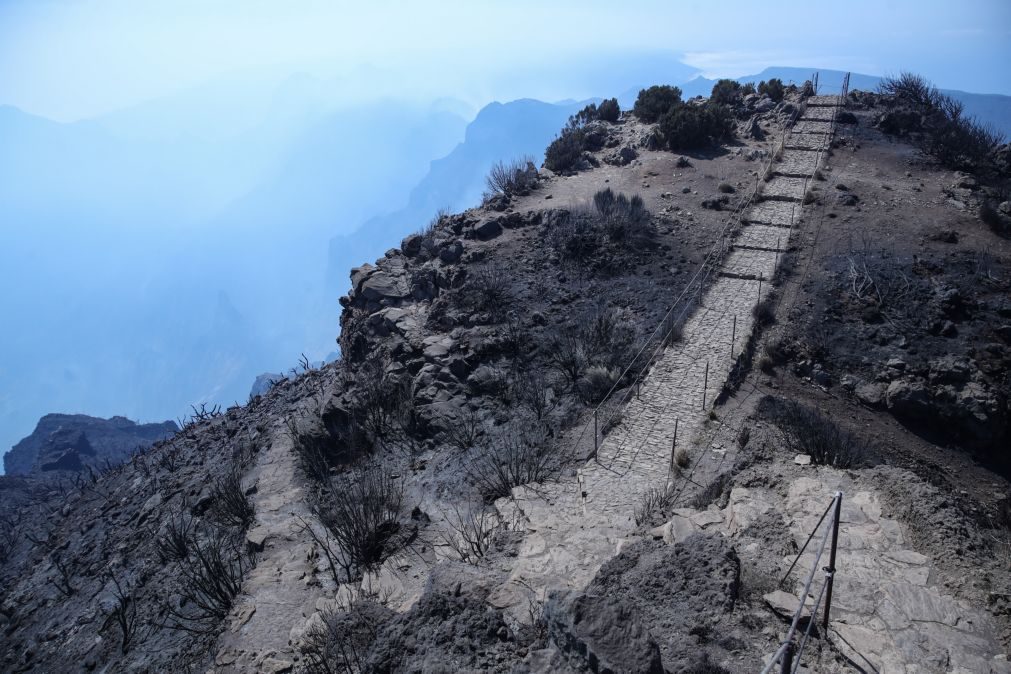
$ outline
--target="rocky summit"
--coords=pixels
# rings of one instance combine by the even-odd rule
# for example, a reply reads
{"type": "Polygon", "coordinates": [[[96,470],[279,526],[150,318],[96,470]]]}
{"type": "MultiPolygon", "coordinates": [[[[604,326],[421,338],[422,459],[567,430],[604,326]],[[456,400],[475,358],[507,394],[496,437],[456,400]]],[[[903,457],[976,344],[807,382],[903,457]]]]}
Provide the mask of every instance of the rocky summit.
{"type": "Polygon", "coordinates": [[[40,419],[33,433],[20,441],[4,456],[4,467],[6,475],[31,475],[75,473],[122,463],[135,452],[172,436],[179,429],[174,421],[140,424],[120,416],[104,419],[84,415],[48,414],[40,419]]]}
{"type": "Polygon", "coordinates": [[[631,110],[611,98],[576,111],[536,165],[525,160],[495,165],[481,206],[439,216],[352,270],[340,306],[339,360],[257,380],[247,405],[195,410],[182,427],[50,414],[6,459],[8,475],[0,479],[0,667],[9,672],[710,672],[1011,672],[1011,458],[1011,264],[1008,147],[960,114],[950,100],[916,77],[888,79],[879,92],[820,92],[812,84],[717,82],[709,98],[684,99],[674,86],[643,88],[631,110]]]}

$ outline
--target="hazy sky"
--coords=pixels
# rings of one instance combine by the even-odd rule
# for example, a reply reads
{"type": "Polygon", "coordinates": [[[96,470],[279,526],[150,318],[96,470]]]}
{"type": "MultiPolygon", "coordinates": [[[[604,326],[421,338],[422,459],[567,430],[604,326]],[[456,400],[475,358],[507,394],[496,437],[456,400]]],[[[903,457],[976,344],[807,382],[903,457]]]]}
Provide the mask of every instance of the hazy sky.
{"type": "Polygon", "coordinates": [[[0,101],[62,121],[91,116],[168,94],[235,71],[284,73],[307,72],[327,79],[352,72],[358,83],[371,81],[379,88],[406,81],[420,93],[452,94],[477,88],[490,73],[527,67],[535,77],[538,65],[564,58],[628,50],[671,50],[708,75],[745,75],[774,64],[844,69],[871,74],[885,74],[907,69],[922,73],[941,87],[1011,95],[1011,3],[1006,0],[847,0],[840,2],[761,2],[645,0],[507,0],[439,0],[435,2],[284,0],[0,0],[0,101]]]}

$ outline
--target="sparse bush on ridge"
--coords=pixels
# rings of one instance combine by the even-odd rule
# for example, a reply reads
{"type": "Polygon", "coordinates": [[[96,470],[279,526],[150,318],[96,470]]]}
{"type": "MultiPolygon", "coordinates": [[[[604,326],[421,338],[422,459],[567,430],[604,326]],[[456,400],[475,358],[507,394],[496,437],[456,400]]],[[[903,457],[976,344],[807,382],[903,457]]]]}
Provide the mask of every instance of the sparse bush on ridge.
{"type": "Polygon", "coordinates": [[[570,117],[566,125],[559,134],[549,145],[545,152],[544,166],[551,171],[562,173],[573,171],[579,163],[584,151],[598,149],[599,137],[592,134],[588,135],[585,127],[589,124],[600,120],[614,122],[618,120],[620,109],[616,99],[609,99],[602,102],[600,106],[591,103],[570,117]]]}
{"type": "Polygon", "coordinates": [[[713,87],[710,97],[710,102],[720,105],[732,105],[740,102],[743,97],[742,85],[736,81],[731,79],[720,79],[713,87]]]}
{"type": "Polygon", "coordinates": [[[618,121],[620,117],[620,107],[616,98],[609,99],[605,99],[597,108],[597,115],[600,120],[614,123],[618,121]]]}
{"type": "Polygon", "coordinates": [[[632,111],[642,122],[653,123],[658,121],[663,114],[682,103],[681,97],[682,93],[679,88],[667,85],[655,85],[640,91],[632,111]]]}
{"type": "Polygon", "coordinates": [[[974,169],[987,161],[990,155],[1004,140],[1003,135],[990,125],[982,123],[964,113],[964,105],[959,101],[941,92],[920,76],[905,72],[896,77],[885,77],[881,82],[878,90],[913,109],[887,112],[879,124],[886,133],[901,134],[924,131],[924,149],[942,163],[950,167],[974,169]]]}
{"type": "Polygon", "coordinates": [[[537,171],[533,164],[533,158],[526,156],[506,163],[501,161],[494,163],[486,179],[486,198],[498,194],[505,194],[510,196],[527,194],[537,186],[537,171]]]}
{"type": "Polygon", "coordinates": [[[725,106],[709,103],[700,106],[692,105],[676,106],[665,113],[659,120],[658,128],[668,149],[676,151],[681,150],[697,149],[725,141],[733,137],[735,130],[735,123],[729,109],[725,106]]]}
{"type": "Polygon", "coordinates": [[[775,102],[779,102],[783,100],[785,93],[785,88],[781,79],[777,78],[771,78],[770,80],[760,82],[757,87],[757,93],[767,96],[775,102]]]}
{"type": "Polygon", "coordinates": [[[566,127],[555,140],[550,143],[545,153],[545,167],[552,171],[561,173],[572,170],[582,156],[583,148],[583,139],[584,133],[582,129],[566,127]]]}

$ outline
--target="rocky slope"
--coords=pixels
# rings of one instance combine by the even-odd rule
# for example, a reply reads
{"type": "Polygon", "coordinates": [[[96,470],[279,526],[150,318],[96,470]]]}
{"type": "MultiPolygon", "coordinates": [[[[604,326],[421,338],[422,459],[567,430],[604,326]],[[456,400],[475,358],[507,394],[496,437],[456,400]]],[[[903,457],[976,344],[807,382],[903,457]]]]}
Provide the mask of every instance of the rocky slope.
{"type": "MultiPolygon", "coordinates": [[[[5,671],[515,671],[751,672],[777,648],[785,631],[783,599],[801,589],[780,579],[816,520],[826,492],[846,492],[837,606],[828,636],[819,634],[803,665],[814,671],[848,671],[864,657],[877,671],[1008,671],[1002,651],[1009,642],[1008,483],[968,453],[988,452],[1003,426],[979,422],[978,408],[997,421],[1007,408],[945,407],[947,436],[902,414],[893,381],[932,386],[927,399],[978,391],[1001,402],[1005,347],[979,349],[980,337],[992,338],[1008,256],[1007,241],[974,218],[990,185],[951,196],[952,172],[875,129],[876,108],[854,95],[855,127],[840,134],[798,223],[756,323],[755,360],[699,418],[671,469],[679,497],[646,502],[636,515],[572,531],[572,541],[555,541],[534,525],[583,478],[592,444],[577,443],[579,429],[609,389],[629,387],[622,369],[719,239],[735,207],[755,189],[799,91],[781,105],[753,95],[737,105],[738,141],[686,157],[656,148],[656,128],[631,116],[586,125],[590,143],[569,174],[522,170],[522,187],[460,214],[444,216],[374,261],[354,268],[341,315],[343,360],[282,380],[243,406],[193,419],[181,432],[138,453],[124,464],[72,482],[0,478],[0,613],[5,671]],[[987,281],[957,286],[972,312],[944,314],[943,290],[965,276],[957,256],[942,265],[949,276],[882,306],[852,297],[851,242],[869,228],[876,238],[865,248],[920,263],[953,247],[989,247],[987,281]],[[813,434],[790,427],[792,402],[818,410],[820,429],[856,448],[844,463],[817,453],[813,434]],[[967,363],[962,381],[930,380],[942,344],[967,363]],[[955,230],[959,244],[929,238],[934,230],[955,230]],[[918,320],[908,316],[917,300],[933,313],[918,320]],[[873,383],[884,390],[878,402],[863,399],[873,383]],[[981,425],[990,435],[958,434],[981,425]]],[[[667,390],[660,375],[636,405],[644,410],[667,390]]],[[[856,267],[879,279],[872,254],[856,267]]],[[[618,416],[616,438],[638,422],[618,416]]],[[[673,339],[670,354],[681,354],[689,334],[673,339]]]]}
{"type": "Polygon", "coordinates": [[[124,417],[104,419],[83,415],[49,414],[41,418],[32,434],[18,442],[3,458],[6,475],[37,475],[51,473],[73,473],[102,468],[109,464],[119,464],[128,459],[130,455],[174,434],[179,429],[175,422],[167,421],[159,423],[139,424],[124,417]]]}

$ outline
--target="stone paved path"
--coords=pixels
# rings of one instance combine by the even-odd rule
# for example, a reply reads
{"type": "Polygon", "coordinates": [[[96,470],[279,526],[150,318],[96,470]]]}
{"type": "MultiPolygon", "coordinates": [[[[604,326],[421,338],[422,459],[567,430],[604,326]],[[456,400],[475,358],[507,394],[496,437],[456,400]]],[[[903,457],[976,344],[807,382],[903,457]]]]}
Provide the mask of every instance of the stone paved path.
{"type": "MultiPolygon", "coordinates": [[[[807,133],[799,134],[801,149],[788,149],[761,190],[767,197],[747,211],[731,252],[725,257],[716,280],[684,327],[682,339],[666,349],[643,382],[638,397],[633,397],[624,409],[621,422],[603,440],[596,460],[589,461],[573,477],[554,483],[514,488],[512,497],[499,500],[495,505],[506,520],[525,533],[509,581],[541,598],[552,588],[579,588],[588,583],[604,561],[613,556],[635,526],[634,513],[647,489],[663,487],[669,479],[675,424],[678,428],[678,448],[688,448],[704,422],[707,410],[725,382],[736,355],[747,342],[753,327],[752,310],[759,300],[760,286],[773,276],[780,252],[787,248],[792,225],[800,214],[805,187],[830,139],[827,125],[810,125],[807,133]],[[708,365],[708,386],[703,389],[708,365]]],[[[503,586],[497,598],[499,606],[520,609],[518,594],[503,586]]],[[[830,119],[836,108],[823,112],[824,97],[815,97],[818,119],[830,119]]]]}
{"type": "MultiPolygon", "coordinates": [[[[949,674],[1008,674],[1011,669],[995,637],[996,627],[987,611],[955,598],[931,583],[932,560],[909,548],[900,522],[883,515],[879,495],[873,490],[857,487],[844,470],[811,466],[809,476],[790,481],[784,498],[774,489],[734,487],[727,506],[722,511],[713,506],[704,511],[680,509],[665,529],[675,543],[698,530],[719,530],[729,537],[748,536],[749,527],[768,520],[769,513],[778,513],[799,549],[803,545],[837,490],[844,492],[829,633],[832,644],[861,671],[895,674],[942,672],[949,674]]],[[[794,594],[776,591],[766,595],[766,601],[785,618],[782,631],[795,610],[817,553],[813,549],[804,553],[787,581],[794,594]]],[[[812,606],[820,591],[824,575],[818,571],[805,605],[812,606]]],[[[784,574],[795,558],[789,555],[780,562],[784,574]]],[[[824,568],[828,558],[822,557],[819,567],[824,568]]]]}
{"type": "Polygon", "coordinates": [[[256,492],[252,497],[256,511],[256,520],[246,537],[250,543],[262,548],[258,561],[245,580],[227,628],[219,638],[216,660],[217,672],[279,672],[292,670],[295,655],[286,626],[295,627],[314,611],[319,592],[316,586],[308,582],[313,576],[314,563],[310,559],[311,546],[307,536],[299,532],[295,515],[308,516],[296,472],[295,458],[290,439],[279,427],[269,448],[262,453],[246,481],[256,483],[256,492]]]}

